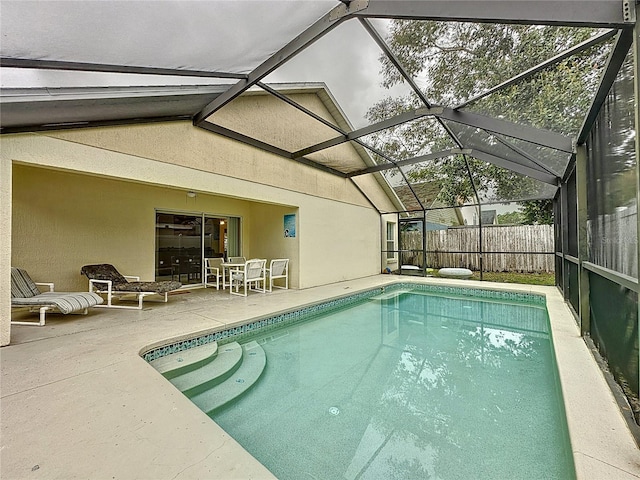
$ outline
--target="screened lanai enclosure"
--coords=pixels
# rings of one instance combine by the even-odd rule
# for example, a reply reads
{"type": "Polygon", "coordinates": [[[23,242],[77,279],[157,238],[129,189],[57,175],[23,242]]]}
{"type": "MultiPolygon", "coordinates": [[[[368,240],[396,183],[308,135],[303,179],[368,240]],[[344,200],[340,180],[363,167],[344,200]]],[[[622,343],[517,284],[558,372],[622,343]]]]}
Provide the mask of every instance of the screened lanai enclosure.
{"type": "Polygon", "coordinates": [[[488,1],[423,0],[263,1],[61,1],[2,1],[2,134],[156,122],[191,120],[195,128],[238,141],[333,175],[358,186],[371,177],[397,200],[398,210],[392,211],[368,199],[381,216],[381,271],[425,275],[433,268],[462,266],[486,272],[501,258],[529,259],[520,270],[555,270],[556,283],[573,311],[586,341],[593,342],[640,422],[638,298],[638,56],[638,3],[632,0],[488,1]],[[493,241],[496,215],[517,211],[531,224],[553,224],[549,244],[542,229],[527,243],[493,241]],[[341,115],[322,116],[286,93],[308,84],[323,84],[341,115]],[[264,112],[251,100],[264,95],[286,115],[288,130],[277,129],[266,120],[249,127],[232,112],[242,109],[259,119],[264,112]],[[345,161],[344,146],[349,145],[367,159],[367,168],[345,161]]]}

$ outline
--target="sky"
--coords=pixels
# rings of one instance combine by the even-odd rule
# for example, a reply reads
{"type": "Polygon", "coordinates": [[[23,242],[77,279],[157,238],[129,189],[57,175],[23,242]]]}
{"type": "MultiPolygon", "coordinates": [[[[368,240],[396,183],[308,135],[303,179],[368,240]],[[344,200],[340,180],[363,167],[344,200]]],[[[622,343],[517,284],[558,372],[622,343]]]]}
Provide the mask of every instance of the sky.
{"type": "MultiPolygon", "coordinates": [[[[382,51],[357,20],[350,20],[339,26],[267,77],[265,82],[307,82],[320,81],[325,83],[356,129],[366,125],[365,116],[367,109],[386,96],[394,96],[408,94],[410,90],[407,84],[388,90],[381,86],[382,79],[380,58],[382,51]]],[[[384,35],[386,32],[386,24],[379,20],[374,26],[384,35]]]]}
{"type": "MultiPolygon", "coordinates": [[[[3,0],[1,21],[2,35],[2,56],[104,63],[248,72],[339,2],[331,0],[303,1],[305,16],[300,8],[292,9],[293,1],[273,1],[155,2],[151,1],[125,2],[37,2],[38,8],[26,7],[30,3],[3,0]],[[109,28],[109,19],[117,17],[118,29],[109,28]],[[171,11],[162,10],[168,3],[175,6],[171,11]],[[138,28],[141,17],[148,28],[138,28]]],[[[265,78],[265,82],[324,82],[356,129],[366,125],[365,116],[367,109],[385,96],[409,93],[408,86],[396,87],[390,92],[381,87],[380,62],[381,51],[357,20],[348,20],[265,78]]],[[[2,68],[0,76],[1,87],[39,87],[210,84],[230,81],[204,78],[137,75],[2,68]]],[[[384,35],[386,23],[376,20],[375,25],[384,35]]]]}

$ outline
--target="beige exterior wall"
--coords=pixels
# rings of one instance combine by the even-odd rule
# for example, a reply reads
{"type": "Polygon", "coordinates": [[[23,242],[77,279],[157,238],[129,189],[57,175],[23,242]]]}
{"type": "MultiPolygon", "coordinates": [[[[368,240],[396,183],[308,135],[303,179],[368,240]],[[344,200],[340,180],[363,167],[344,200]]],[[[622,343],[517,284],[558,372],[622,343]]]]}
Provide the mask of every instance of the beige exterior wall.
{"type": "MultiPolygon", "coordinates": [[[[1,153],[3,165],[13,163],[13,173],[3,174],[3,182],[12,177],[13,197],[8,194],[2,212],[12,211],[12,234],[2,236],[12,240],[11,265],[26,268],[36,281],[54,281],[58,290],[86,290],[87,283],[78,271],[84,263],[113,263],[125,274],[139,275],[145,280],[153,280],[155,272],[155,210],[161,210],[241,217],[243,254],[248,257],[291,258],[291,286],[303,288],[376,274],[381,271],[380,215],[361,191],[366,192],[376,206],[387,211],[396,209],[374,176],[358,180],[359,189],[351,181],[245,145],[195,127],[188,122],[165,123],[84,129],[30,134],[4,135],[1,153]],[[297,230],[295,238],[284,238],[283,223],[285,214],[296,214],[297,230]],[[198,193],[194,199],[185,195],[190,189],[198,193]]],[[[366,166],[354,149],[347,147],[341,153],[351,164],[366,166]]],[[[265,109],[260,119],[247,118],[248,122],[282,122],[270,109],[265,109]]],[[[318,110],[323,104],[306,95],[304,101],[318,110]]],[[[0,272],[8,283],[9,263],[0,272]]],[[[6,308],[8,298],[5,293],[2,308],[6,308]]]]}
{"type": "Polygon", "coordinates": [[[10,289],[11,244],[11,220],[12,216],[11,207],[11,202],[12,190],[11,186],[12,170],[12,163],[0,157],[0,346],[8,345],[10,341],[10,300],[11,296],[10,289]]]}
{"type": "MultiPolygon", "coordinates": [[[[87,289],[87,279],[79,275],[82,265],[96,263],[113,263],[124,275],[140,275],[143,280],[153,280],[155,275],[155,210],[239,216],[243,219],[242,245],[247,245],[251,234],[251,202],[220,196],[201,194],[194,198],[189,198],[184,190],[142,184],[17,164],[13,168],[13,228],[12,263],[27,270],[36,281],[53,281],[59,291],[83,291],[87,289]]],[[[244,248],[245,256],[255,256],[250,248],[244,248]]]]}
{"type": "MultiPolygon", "coordinates": [[[[16,163],[13,170],[13,242],[12,263],[27,269],[37,281],[54,281],[58,290],[85,290],[87,280],[79,275],[80,266],[89,263],[113,263],[126,274],[141,275],[144,280],[153,279],[155,256],[155,209],[241,217],[243,254],[248,257],[275,258],[291,258],[291,286],[301,288],[378,273],[380,242],[378,234],[379,217],[374,210],[319,198],[264,188],[263,197],[288,196],[291,205],[276,205],[205,193],[200,188],[196,199],[186,196],[187,189],[164,187],[77,173],[70,171],[16,163]],[[284,214],[297,214],[297,238],[284,238],[284,214]]],[[[253,191],[255,197],[257,185],[233,183],[232,191],[253,191]]],[[[148,170],[160,175],[164,165],[149,166],[148,170]]],[[[167,173],[167,182],[178,173],[171,167],[167,173]]],[[[179,169],[180,173],[190,175],[190,170],[179,169]]]]}

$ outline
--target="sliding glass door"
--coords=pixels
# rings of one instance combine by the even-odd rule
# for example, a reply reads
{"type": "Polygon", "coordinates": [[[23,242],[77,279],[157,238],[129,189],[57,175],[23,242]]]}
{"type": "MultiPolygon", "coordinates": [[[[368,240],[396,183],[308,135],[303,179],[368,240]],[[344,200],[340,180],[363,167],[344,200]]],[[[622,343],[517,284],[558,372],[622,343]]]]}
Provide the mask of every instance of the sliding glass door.
{"type": "Polygon", "coordinates": [[[224,257],[241,255],[240,234],[240,219],[236,217],[207,216],[200,213],[181,213],[163,212],[157,211],[156,216],[156,280],[176,280],[186,285],[203,284],[204,258],[213,257],[224,257]]]}
{"type": "Polygon", "coordinates": [[[156,217],[156,280],[177,280],[184,284],[194,284],[201,283],[202,255],[202,216],[182,214],[164,213],[157,212],[156,217]]]}

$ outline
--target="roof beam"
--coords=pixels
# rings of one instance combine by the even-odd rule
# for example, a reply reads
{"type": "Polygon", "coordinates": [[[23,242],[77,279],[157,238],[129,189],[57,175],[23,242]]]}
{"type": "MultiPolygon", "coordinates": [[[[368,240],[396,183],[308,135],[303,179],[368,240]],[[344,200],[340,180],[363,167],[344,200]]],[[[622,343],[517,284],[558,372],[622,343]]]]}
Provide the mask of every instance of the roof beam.
{"type": "Polygon", "coordinates": [[[262,150],[303,164],[336,176],[343,178],[347,178],[347,174],[334,169],[306,158],[293,158],[291,153],[287,151],[267,143],[215,124],[205,121],[197,126],[206,130],[243,143],[262,150]]]}
{"type": "Polygon", "coordinates": [[[383,164],[377,165],[348,174],[349,177],[362,175],[377,172],[437,159],[459,154],[464,155],[468,155],[488,162],[507,169],[536,179],[546,183],[557,185],[558,177],[553,174],[524,165],[514,161],[475,149],[465,149],[453,148],[453,149],[441,151],[397,161],[391,164],[383,164]]]}
{"type": "Polygon", "coordinates": [[[412,20],[429,20],[519,24],[554,25],[611,28],[632,27],[635,21],[632,4],[632,0],[600,0],[587,2],[576,0],[490,0],[481,2],[470,0],[370,0],[367,7],[353,14],[357,17],[386,18],[412,20]]]}
{"type": "Polygon", "coordinates": [[[490,132],[515,138],[539,145],[544,146],[571,153],[573,152],[573,142],[570,137],[547,130],[539,129],[532,127],[502,120],[465,111],[460,111],[445,107],[442,114],[435,114],[435,116],[458,123],[486,130],[490,132]]]}
{"type": "Polygon", "coordinates": [[[522,157],[538,166],[541,170],[546,172],[552,175],[558,175],[558,173],[554,171],[545,165],[523,150],[516,145],[512,144],[510,141],[499,135],[493,133],[493,137],[499,142],[522,157]]]}
{"type": "Polygon", "coordinates": [[[410,111],[354,131],[345,134],[297,151],[293,153],[293,157],[297,158],[322,150],[383,130],[430,115],[434,115],[443,111],[441,107],[431,108],[423,108],[410,111]]]}
{"type": "Polygon", "coordinates": [[[287,96],[279,92],[268,85],[261,82],[257,82],[256,85],[282,101],[310,116],[316,120],[322,123],[337,132],[343,135],[347,135],[347,132],[319,115],[296,102],[287,96]]]}
{"type": "Polygon", "coordinates": [[[613,84],[631,46],[633,42],[633,31],[625,30],[619,33],[613,50],[609,58],[605,69],[600,80],[599,86],[588,112],[585,117],[577,139],[577,144],[580,145],[585,143],[601,108],[613,84]]]}
{"type": "Polygon", "coordinates": [[[580,43],[537,65],[489,89],[466,100],[462,103],[454,107],[454,109],[459,109],[464,107],[496,92],[506,88],[534,75],[535,74],[572,56],[605,41],[617,34],[617,30],[610,30],[580,43]]]}
{"type": "Polygon", "coordinates": [[[110,73],[118,73],[152,75],[177,76],[240,79],[245,79],[248,75],[224,72],[150,67],[129,66],[125,65],[103,64],[75,62],[31,59],[0,57],[0,65],[4,68],[28,68],[46,70],[59,70],[80,71],[110,73]]]}
{"type": "Polygon", "coordinates": [[[194,117],[193,121],[196,126],[202,123],[205,119],[261,80],[273,71],[319,39],[348,18],[349,13],[357,9],[360,5],[348,6],[341,4],[333,9],[308,28],[301,34],[286,45],[253,70],[248,76],[246,80],[242,80],[204,107],[194,117]]]}
{"type": "MultiPolygon", "coordinates": [[[[330,122],[307,109],[296,102],[265,84],[259,82],[258,85],[267,91],[295,108],[306,113],[317,120],[338,132],[344,135],[348,133],[330,122]]],[[[372,146],[368,145],[360,139],[353,140],[362,147],[369,150],[390,162],[388,165],[394,166],[398,164],[383,152],[372,146]]],[[[413,189],[405,174],[400,169],[400,172],[419,205],[422,207],[422,203],[413,189]]],[[[345,175],[356,185],[350,173],[345,175]]],[[[378,171],[386,169],[381,167],[378,171]]],[[[366,198],[373,204],[370,199],[366,198]]],[[[375,205],[373,206],[379,211],[375,205]]]]}
{"type": "Polygon", "coordinates": [[[350,173],[348,176],[351,177],[382,171],[423,162],[446,157],[458,154],[470,154],[472,150],[468,149],[459,149],[455,148],[449,150],[436,152],[425,155],[418,156],[403,160],[397,161],[394,163],[376,165],[371,167],[350,173]]]}
{"type": "Polygon", "coordinates": [[[540,181],[544,183],[556,186],[559,184],[559,178],[523,165],[517,164],[510,160],[476,149],[472,149],[469,155],[475,158],[526,176],[540,181]]]}
{"type": "Polygon", "coordinates": [[[431,104],[414,80],[406,71],[396,56],[389,47],[385,40],[380,35],[373,25],[365,18],[359,18],[360,22],[378,46],[389,60],[395,67],[412,89],[414,92],[427,107],[431,107],[431,104]]]}

